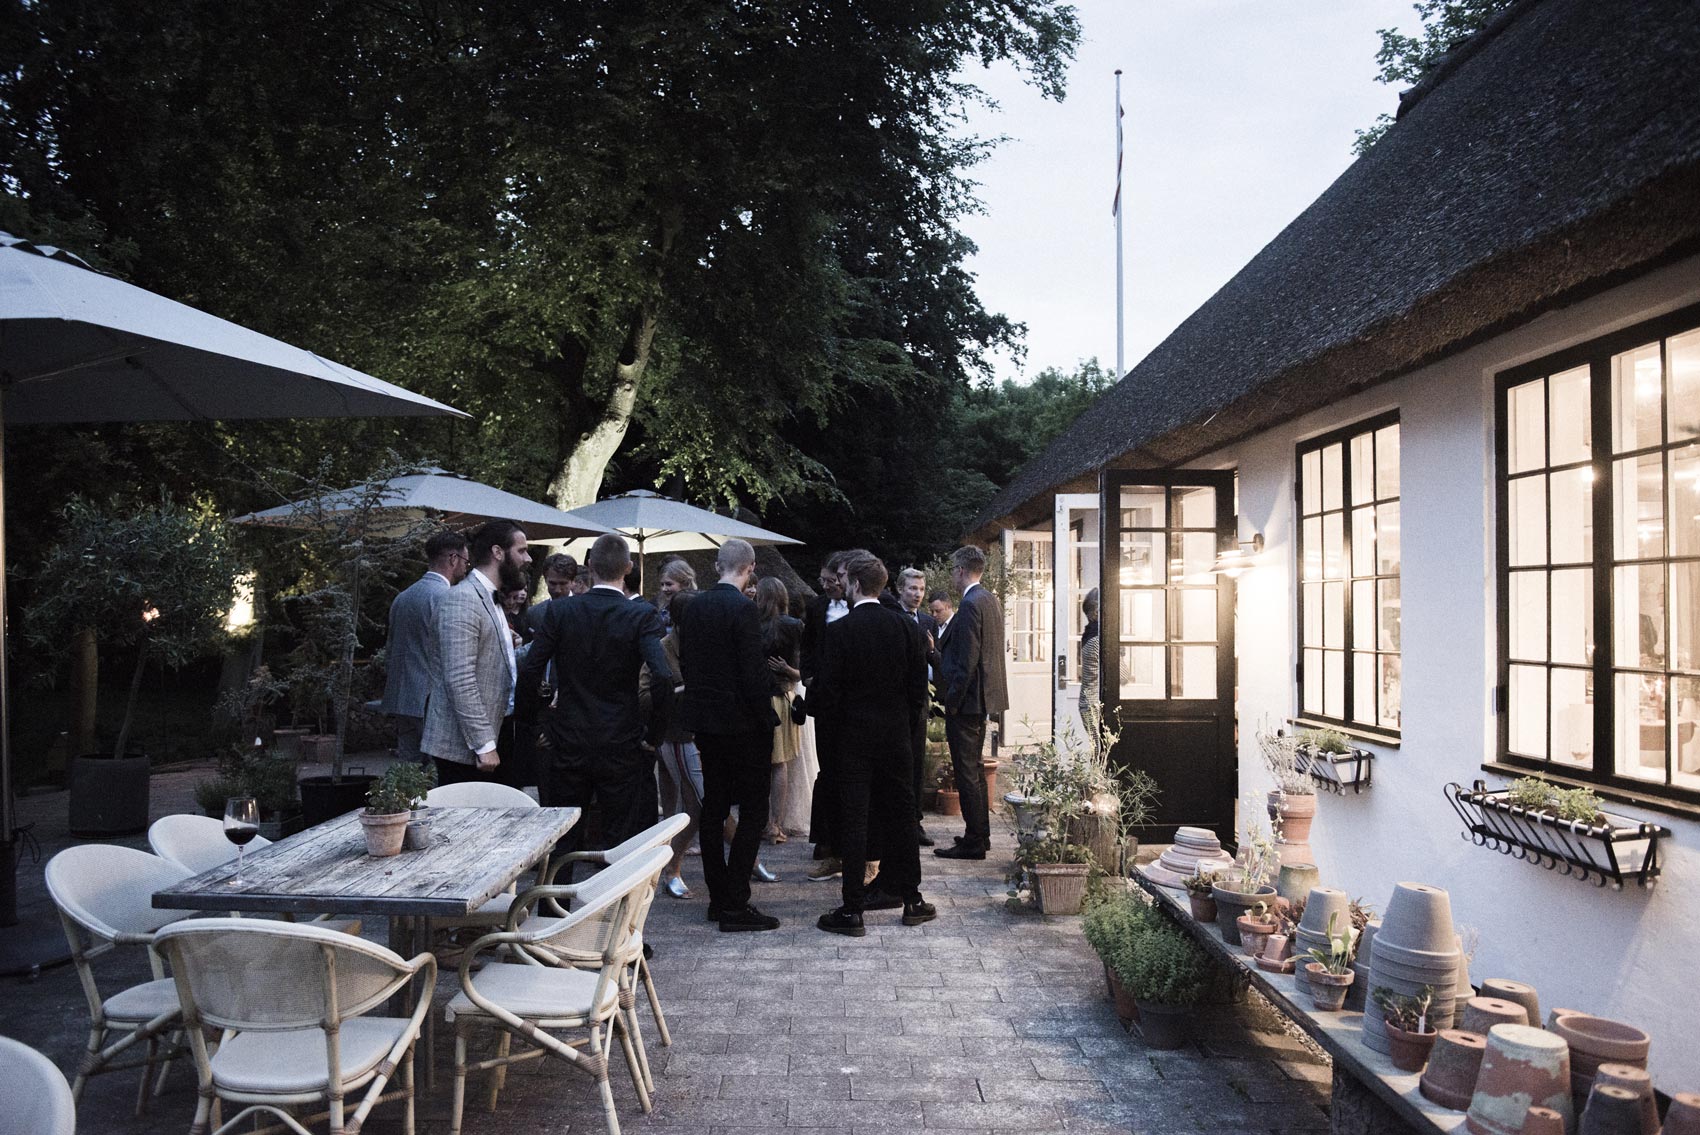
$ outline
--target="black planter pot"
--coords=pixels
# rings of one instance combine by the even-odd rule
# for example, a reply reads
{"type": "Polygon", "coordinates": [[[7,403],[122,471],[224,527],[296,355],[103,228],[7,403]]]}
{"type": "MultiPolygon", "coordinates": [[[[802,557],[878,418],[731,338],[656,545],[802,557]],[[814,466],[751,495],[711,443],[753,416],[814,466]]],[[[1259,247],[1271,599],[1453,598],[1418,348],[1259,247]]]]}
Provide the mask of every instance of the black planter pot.
{"type": "Polygon", "coordinates": [[[117,759],[101,755],[83,755],[72,759],[69,772],[69,834],[82,838],[107,838],[141,833],[147,829],[149,818],[149,758],[145,755],[130,754],[117,759]]]}
{"type": "Polygon", "coordinates": [[[339,780],[330,776],[315,776],[303,778],[299,782],[302,824],[306,827],[311,827],[366,806],[368,790],[377,777],[365,775],[346,775],[339,780]]]}
{"type": "Polygon", "coordinates": [[[1165,1005],[1138,1000],[1138,1026],[1147,1047],[1162,1050],[1177,1049],[1185,1045],[1190,1038],[1190,1021],[1193,1014],[1193,1007],[1165,1005]]]}

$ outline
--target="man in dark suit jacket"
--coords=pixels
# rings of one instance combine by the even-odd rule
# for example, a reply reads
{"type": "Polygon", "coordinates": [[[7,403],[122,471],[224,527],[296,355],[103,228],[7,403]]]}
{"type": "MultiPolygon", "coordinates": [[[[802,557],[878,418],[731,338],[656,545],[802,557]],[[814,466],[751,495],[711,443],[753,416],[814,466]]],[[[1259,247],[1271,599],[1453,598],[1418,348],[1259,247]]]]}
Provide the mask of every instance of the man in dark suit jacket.
{"type": "Polygon", "coordinates": [[[843,862],[842,905],[817,920],[820,929],[856,937],[864,936],[863,911],[903,905],[903,925],[917,925],[933,919],[937,912],[921,898],[918,848],[906,823],[898,838],[887,838],[881,851],[880,890],[869,897],[863,886],[871,817],[906,817],[913,814],[911,740],[916,721],[924,721],[928,701],[924,639],[901,611],[879,601],[887,573],[883,563],[868,553],[851,556],[843,565],[851,611],[827,634],[810,702],[820,722],[831,722],[841,744],[836,782],[839,852],[843,862]]]}
{"type": "MultiPolygon", "coordinates": [[[[596,583],[586,594],[567,601],[551,601],[520,672],[521,716],[527,720],[535,716],[538,686],[551,659],[555,664],[556,706],[543,729],[544,753],[549,762],[540,784],[540,796],[548,805],[587,807],[594,801],[600,804],[604,840],[612,847],[655,823],[657,809],[653,745],[674,686],[662,644],[663,630],[658,612],[649,604],[629,602],[619,584],[632,564],[628,543],[616,533],[598,537],[586,560],[596,583]],[[647,663],[655,677],[651,692],[655,703],[647,715],[640,707],[640,670],[647,663]]],[[[576,826],[559,845],[562,851],[575,851],[583,836],[576,826]]]]}
{"type": "Polygon", "coordinates": [[[756,563],[752,546],[743,540],[730,539],[720,548],[715,562],[720,582],[696,596],[676,621],[684,692],[679,725],[694,733],[703,772],[704,796],[700,817],[703,874],[709,893],[708,920],[717,922],[723,932],[777,929],[780,920],[763,914],[750,903],[750,878],[768,819],[773,733],[779,723],[771,702],[771,677],[762,649],[760,624],[755,604],[742,593],[756,563]],[[719,835],[733,805],[740,809],[737,830],[727,857],[719,835]]]}
{"type": "MultiPolygon", "coordinates": [[[[814,846],[814,857],[822,863],[808,875],[811,879],[825,880],[838,873],[840,862],[834,849],[833,831],[836,823],[836,809],[831,803],[836,798],[832,783],[836,749],[830,724],[816,719],[816,751],[819,768],[811,799],[810,839],[814,846]]],[[[840,569],[848,553],[842,551],[831,554],[821,567],[818,579],[820,591],[805,607],[800,648],[800,672],[805,691],[812,685],[828,626],[845,615],[848,610],[840,569]]]]}
{"type": "Polygon", "coordinates": [[[1003,612],[995,596],[980,583],[987,559],[983,550],[969,544],[952,554],[952,582],[962,593],[961,605],[946,629],[940,648],[939,700],[945,711],[946,735],[966,829],[953,848],[936,848],[934,854],[944,858],[984,859],[990,843],[988,792],[981,763],[987,717],[1009,708],[1005,672],[1003,612]]]}
{"type": "MultiPolygon", "coordinates": [[[[932,615],[922,607],[926,589],[925,573],[913,567],[905,567],[898,573],[897,596],[903,614],[924,634],[929,683],[935,680],[941,660],[937,647],[938,627],[932,615]]],[[[921,846],[931,847],[934,841],[925,832],[920,804],[926,759],[926,731],[928,715],[923,715],[915,728],[912,742],[914,765],[912,781],[916,807],[917,842],[921,846]]]]}
{"type": "Polygon", "coordinates": [[[444,530],[433,534],[424,542],[428,571],[417,581],[398,594],[390,607],[386,644],[386,682],[380,708],[393,719],[397,732],[396,755],[402,760],[423,763],[426,759],[420,748],[425,712],[432,681],[429,665],[429,640],[434,631],[434,617],[437,601],[465,576],[469,561],[466,538],[458,532],[444,530]]]}

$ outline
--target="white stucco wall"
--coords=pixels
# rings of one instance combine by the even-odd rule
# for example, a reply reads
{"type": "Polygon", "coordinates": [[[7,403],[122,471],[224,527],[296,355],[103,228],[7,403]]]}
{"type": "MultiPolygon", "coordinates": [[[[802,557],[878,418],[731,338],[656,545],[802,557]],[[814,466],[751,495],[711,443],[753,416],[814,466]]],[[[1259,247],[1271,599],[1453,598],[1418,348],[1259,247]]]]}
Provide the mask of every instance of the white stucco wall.
{"type": "Polygon", "coordinates": [[[1480,931],[1472,978],[1505,977],[1534,983],[1544,1008],[1561,1005],[1635,1023],[1653,1034],[1652,1068],[1661,1091],[1700,1091],[1700,1049],[1688,1032],[1700,1010],[1700,823],[1623,804],[1612,808],[1671,827],[1662,877],[1652,890],[1599,888],[1473,845],[1441,790],[1446,782],[1505,781],[1480,770],[1496,744],[1490,704],[1496,659],[1493,467],[1493,375],[1509,367],[1700,300],[1700,258],[1684,262],[1560,312],[1394,383],[1370,390],[1193,464],[1238,470],[1242,537],[1261,530],[1267,541],[1258,566],[1239,580],[1238,629],[1241,796],[1271,786],[1252,735],[1261,721],[1283,722],[1296,711],[1293,488],[1295,443],[1394,408],[1401,414],[1401,464],[1403,705],[1402,744],[1377,746],[1373,788],[1358,796],[1321,795],[1312,843],[1323,879],[1383,908],[1397,880],[1418,880],[1449,889],[1456,920],[1480,931]]]}

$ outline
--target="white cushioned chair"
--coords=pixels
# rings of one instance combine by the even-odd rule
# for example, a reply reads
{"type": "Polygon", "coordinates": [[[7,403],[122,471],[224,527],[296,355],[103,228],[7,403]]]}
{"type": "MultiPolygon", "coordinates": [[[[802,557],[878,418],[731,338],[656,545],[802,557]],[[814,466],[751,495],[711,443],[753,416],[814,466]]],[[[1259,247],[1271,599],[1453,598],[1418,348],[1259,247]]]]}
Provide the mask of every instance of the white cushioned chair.
{"type": "Polygon", "coordinates": [[[46,864],[46,885],[59,913],[90,1011],[90,1032],[86,1050],[72,1085],[73,1098],[79,1099],[88,1077],[104,1072],[146,1066],[137,1095],[136,1114],[141,1115],[147,1098],[148,1073],[158,1064],[160,1073],[154,1094],[161,1091],[168,1062],[184,1050],[170,1043],[162,1055],[159,1042],[181,1029],[181,1011],[174,985],[154,947],[156,930],[190,913],[152,908],[151,893],[173,886],[194,874],[177,864],[139,850],[121,846],[79,845],[60,851],[46,864]],[[92,962],[124,945],[146,948],[154,979],[104,998],[99,990],[92,962]],[[139,1063],[111,1063],[133,1045],[146,1042],[146,1057],[139,1063]],[[123,1033],[114,1044],[105,1043],[111,1033],[123,1033]]]}
{"type": "MultiPolygon", "coordinates": [[[[540,807],[537,801],[520,789],[491,782],[462,782],[431,789],[426,796],[426,807],[513,809],[518,808],[533,809],[540,807]]],[[[497,928],[505,925],[508,911],[517,890],[517,884],[485,902],[476,910],[463,916],[429,918],[430,932],[463,928],[497,928]]],[[[540,876],[549,870],[546,857],[541,867],[540,876]]]]}
{"type": "Polygon", "coordinates": [[[234,1131],[246,1118],[268,1112],[299,1135],[311,1135],[304,1123],[283,1109],[323,1104],[333,1133],[358,1132],[377,1103],[405,1100],[404,1133],[414,1133],[414,1048],[432,1001],[437,962],[428,952],[408,960],[382,946],[320,926],[253,919],[214,918],[183,921],[159,932],[159,945],[170,959],[198,1072],[198,1105],[190,1134],[234,1131]],[[414,982],[415,1008],[407,1018],[369,1015],[414,982]],[[215,1054],[210,1052],[203,1033],[208,1026],[227,1031],[215,1054]],[[247,1105],[227,1122],[218,1122],[223,1101],[247,1105]],[[401,1088],[384,1091],[399,1069],[401,1088]],[[348,1096],[361,1092],[357,1106],[347,1111],[348,1096]]]}
{"type": "MultiPolygon", "coordinates": [[[[225,838],[222,821],[198,814],[174,814],[162,817],[150,826],[147,833],[149,844],[156,855],[178,864],[195,875],[224,866],[237,858],[237,848],[225,838]]],[[[362,928],[361,920],[346,918],[335,919],[325,915],[312,920],[319,924],[348,934],[359,934],[362,928]]],[[[247,846],[250,853],[271,845],[272,841],[256,835],[247,846]]],[[[294,921],[294,915],[280,915],[285,921],[294,921]]]]}
{"type": "Polygon", "coordinates": [[[0,1078],[0,1135],[76,1135],[75,1104],[70,1087],[62,1073],[48,1058],[30,1047],[12,1039],[0,1037],[0,1068],[6,1071],[0,1078]]]}

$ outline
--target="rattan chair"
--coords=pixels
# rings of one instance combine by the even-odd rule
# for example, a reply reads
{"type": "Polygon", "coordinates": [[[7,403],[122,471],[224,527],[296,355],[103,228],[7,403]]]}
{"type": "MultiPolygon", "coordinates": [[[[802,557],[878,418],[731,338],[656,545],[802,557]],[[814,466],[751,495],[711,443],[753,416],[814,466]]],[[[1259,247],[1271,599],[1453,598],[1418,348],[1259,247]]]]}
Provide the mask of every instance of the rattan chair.
{"type": "MultiPolygon", "coordinates": [[[[616,1031],[643,1111],[651,1111],[649,1092],[626,1024],[633,1001],[624,977],[631,938],[641,931],[641,920],[671,851],[664,847],[622,859],[577,888],[575,909],[563,918],[539,919],[537,927],[487,934],[466,951],[460,966],[461,991],[450,1001],[445,1015],[456,1031],[456,1060],[451,1135],[460,1135],[467,1073],[492,1071],[488,1106],[494,1110],[508,1064],[548,1055],[559,1057],[598,1081],[609,1135],[620,1135],[608,1068],[609,1051],[616,1031]],[[478,1026],[501,1030],[497,1056],[468,1065],[467,1034],[478,1026]],[[584,1030],[585,1039],[570,1042],[552,1034],[570,1030],[584,1030]],[[532,1047],[516,1055],[510,1049],[515,1035],[532,1047]],[[490,962],[474,972],[476,961],[487,954],[490,962]]],[[[553,887],[528,892],[535,898],[556,898],[553,887]]]]}
{"type": "Polygon", "coordinates": [[[157,941],[170,960],[198,1073],[198,1104],[190,1135],[232,1131],[248,1117],[269,1113],[280,1121],[266,1130],[284,1129],[311,1135],[304,1124],[328,1114],[330,1135],[355,1135],[378,1102],[405,1100],[404,1133],[414,1133],[414,1047],[431,1006],[437,966],[429,952],[407,959],[374,943],[319,926],[252,919],[215,918],[185,921],[161,930],[157,941]],[[369,1015],[415,982],[416,1006],[408,1017],[369,1015]],[[208,1026],[226,1030],[215,1054],[210,1052],[203,1032],[208,1026]],[[218,1122],[224,1101],[246,1105],[227,1122],[218,1122]],[[321,1106],[326,1110],[301,1121],[288,1110],[321,1106]],[[399,1068],[401,1088],[384,1091],[399,1068]],[[362,1093],[351,1114],[346,1105],[351,1093],[362,1093]]]}
{"type": "MultiPolygon", "coordinates": [[[[464,782],[432,788],[426,797],[427,807],[485,808],[498,809],[538,808],[539,804],[528,794],[519,789],[491,782],[464,782]]],[[[490,929],[504,927],[508,911],[517,890],[516,884],[485,902],[476,910],[464,915],[433,917],[428,920],[428,931],[433,934],[438,931],[467,928],[490,929]]],[[[549,872],[549,863],[546,857],[539,868],[540,880],[549,872]]]]}
{"type": "Polygon", "coordinates": [[[0,1037],[0,1068],[6,1071],[0,1078],[0,1135],[76,1135],[75,1103],[70,1087],[62,1073],[48,1058],[30,1047],[12,1039],[0,1037]]]}
{"type": "MultiPolygon", "coordinates": [[[[237,857],[236,848],[225,838],[222,821],[198,814],[175,814],[162,817],[148,828],[148,843],[156,855],[173,862],[195,875],[226,865],[237,857]]],[[[322,915],[312,920],[328,928],[351,934],[360,934],[362,927],[361,920],[322,915]]],[[[271,841],[256,835],[247,846],[251,852],[271,845],[271,841]]],[[[285,913],[279,916],[286,921],[294,921],[294,915],[285,913]]]]}
{"type": "Polygon", "coordinates": [[[150,1071],[160,1067],[154,1093],[159,1094],[170,1061],[185,1050],[169,1038],[181,1029],[181,1011],[175,987],[154,947],[157,929],[186,916],[188,912],[153,909],[151,893],[179,883],[193,874],[177,864],[136,849],[121,846],[79,845],[60,851],[46,865],[45,882],[60,916],[90,1011],[90,1035],[71,1090],[77,1100],[90,1075],[145,1066],[137,1098],[136,1115],[143,1114],[150,1071]],[[124,945],[146,948],[154,979],[104,998],[100,992],[92,962],[124,945]],[[114,1060],[131,1047],[144,1041],[148,1052],[141,1063],[113,1064],[114,1060]],[[109,1046],[106,1041],[111,1033],[124,1034],[109,1046]],[[165,1052],[159,1051],[162,1038],[168,1042],[165,1052]]]}

